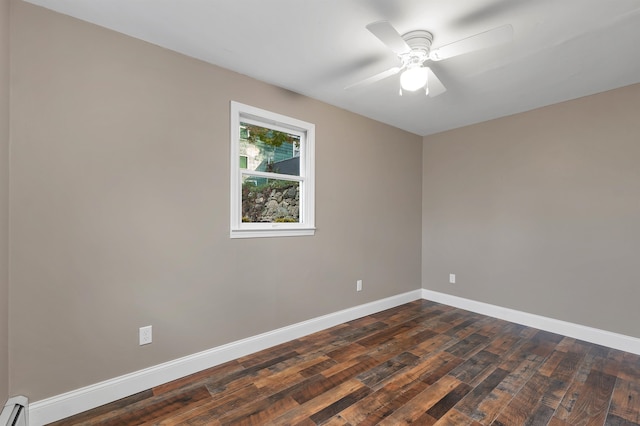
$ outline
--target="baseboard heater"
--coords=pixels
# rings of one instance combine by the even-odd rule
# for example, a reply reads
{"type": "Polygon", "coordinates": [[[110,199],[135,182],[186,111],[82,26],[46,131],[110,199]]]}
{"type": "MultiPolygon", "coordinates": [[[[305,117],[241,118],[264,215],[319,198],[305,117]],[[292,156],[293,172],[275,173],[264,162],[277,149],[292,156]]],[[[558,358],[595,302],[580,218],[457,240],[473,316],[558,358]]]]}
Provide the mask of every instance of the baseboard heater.
{"type": "Polygon", "coordinates": [[[0,426],[28,426],[28,421],[27,416],[28,400],[25,396],[18,396],[17,397],[13,397],[8,400],[0,414],[0,426]]]}

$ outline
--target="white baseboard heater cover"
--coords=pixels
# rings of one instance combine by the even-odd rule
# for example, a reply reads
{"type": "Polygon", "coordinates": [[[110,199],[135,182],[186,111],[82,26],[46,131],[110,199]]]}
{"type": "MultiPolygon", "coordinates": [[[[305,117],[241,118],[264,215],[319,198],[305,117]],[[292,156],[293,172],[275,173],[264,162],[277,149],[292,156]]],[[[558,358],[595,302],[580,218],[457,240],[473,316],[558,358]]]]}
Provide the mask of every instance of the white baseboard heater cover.
{"type": "Polygon", "coordinates": [[[18,397],[13,397],[8,400],[0,414],[0,426],[27,426],[28,424],[27,414],[28,408],[28,399],[23,396],[16,396],[18,397]]]}

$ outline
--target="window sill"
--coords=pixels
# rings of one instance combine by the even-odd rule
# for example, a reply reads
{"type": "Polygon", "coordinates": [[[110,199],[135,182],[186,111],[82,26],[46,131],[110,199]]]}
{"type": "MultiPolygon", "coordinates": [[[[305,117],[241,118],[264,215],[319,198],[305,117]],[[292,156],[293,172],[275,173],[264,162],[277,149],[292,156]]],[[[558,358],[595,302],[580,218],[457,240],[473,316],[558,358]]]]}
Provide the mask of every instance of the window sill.
{"type": "Polygon", "coordinates": [[[315,235],[315,228],[306,228],[284,229],[241,229],[231,230],[230,234],[230,238],[234,239],[247,238],[255,238],[278,237],[310,236],[315,235]]]}

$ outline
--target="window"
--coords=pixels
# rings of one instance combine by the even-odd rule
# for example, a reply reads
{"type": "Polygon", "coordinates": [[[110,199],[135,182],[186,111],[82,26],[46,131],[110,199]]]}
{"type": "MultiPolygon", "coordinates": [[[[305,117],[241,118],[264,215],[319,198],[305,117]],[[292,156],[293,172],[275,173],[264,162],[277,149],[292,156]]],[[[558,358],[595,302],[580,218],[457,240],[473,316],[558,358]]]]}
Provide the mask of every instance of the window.
{"type": "Polygon", "coordinates": [[[314,216],[314,148],[315,128],[313,124],[235,102],[231,103],[231,238],[240,238],[313,235],[315,231],[314,216]]]}

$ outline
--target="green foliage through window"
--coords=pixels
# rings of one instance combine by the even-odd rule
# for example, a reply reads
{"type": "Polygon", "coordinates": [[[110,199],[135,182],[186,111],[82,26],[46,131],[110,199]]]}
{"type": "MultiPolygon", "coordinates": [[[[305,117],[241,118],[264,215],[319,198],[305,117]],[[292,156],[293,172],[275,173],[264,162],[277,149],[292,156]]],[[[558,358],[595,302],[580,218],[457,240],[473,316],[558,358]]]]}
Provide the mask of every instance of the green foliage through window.
{"type": "Polygon", "coordinates": [[[279,147],[286,142],[293,144],[298,148],[300,145],[300,138],[297,136],[267,128],[246,123],[240,123],[246,129],[246,133],[243,132],[243,134],[249,142],[254,143],[258,141],[274,147],[279,147]]]}

